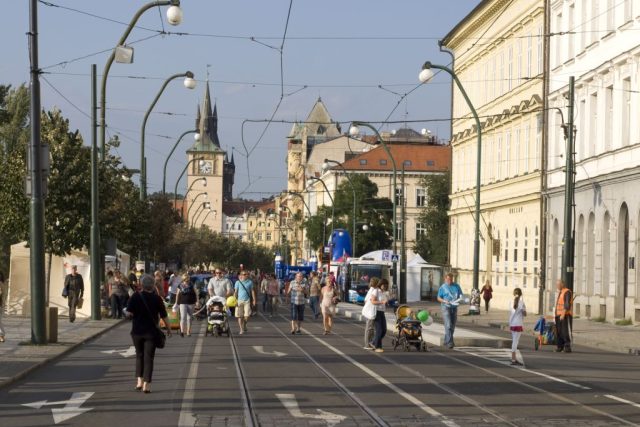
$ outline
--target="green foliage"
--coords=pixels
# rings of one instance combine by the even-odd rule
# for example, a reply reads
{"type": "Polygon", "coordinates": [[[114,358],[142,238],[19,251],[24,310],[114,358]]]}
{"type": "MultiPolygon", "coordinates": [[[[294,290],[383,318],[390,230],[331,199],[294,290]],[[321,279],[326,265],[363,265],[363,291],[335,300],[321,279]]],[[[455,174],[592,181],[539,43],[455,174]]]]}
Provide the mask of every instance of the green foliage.
{"type": "Polygon", "coordinates": [[[419,222],[422,223],[425,229],[425,234],[418,239],[414,247],[414,251],[418,253],[426,260],[433,263],[444,264],[448,263],[448,240],[449,220],[447,212],[449,207],[449,197],[450,177],[449,173],[424,176],[420,184],[426,191],[426,199],[425,206],[422,210],[419,217],[419,222]]]}
{"type": "Polygon", "coordinates": [[[334,227],[331,224],[331,207],[323,206],[319,207],[316,214],[305,221],[304,226],[313,247],[318,248],[323,244],[323,234],[327,240],[332,228],[345,228],[353,235],[353,201],[355,188],[357,233],[356,238],[356,256],[372,251],[390,247],[392,240],[392,202],[387,198],[377,198],[378,189],[377,185],[364,175],[358,174],[350,174],[352,185],[349,181],[345,180],[339,184],[334,195],[336,221],[334,227]],[[365,232],[362,227],[365,223],[369,228],[365,232]],[[327,225],[325,229],[325,217],[327,225]]]}

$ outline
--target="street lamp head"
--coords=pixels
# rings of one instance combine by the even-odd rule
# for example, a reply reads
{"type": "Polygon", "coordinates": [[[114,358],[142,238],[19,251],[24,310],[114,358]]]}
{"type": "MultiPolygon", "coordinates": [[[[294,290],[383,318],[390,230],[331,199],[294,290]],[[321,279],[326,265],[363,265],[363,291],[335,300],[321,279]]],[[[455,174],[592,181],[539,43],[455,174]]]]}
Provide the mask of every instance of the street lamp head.
{"type": "Polygon", "coordinates": [[[325,159],[322,165],[322,170],[325,171],[330,168],[329,160],[325,159]]]}
{"type": "Polygon", "coordinates": [[[421,130],[421,134],[424,136],[429,136],[431,135],[431,131],[428,129],[424,128],[421,130]]]}
{"type": "Polygon", "coordinates": [[[195,133],[194,135],[194,139],[196,142],[200,141],[201,137],[202,136],[198,133],[195,133]]]}
{"type": "Polygon", "coordinates": [[[199,161],[199,166],[203,166],[204,164],[205,163],[203,158],[200,158],[199,161]]]}
{"type": "Polygon", "coordinates": [[[185,74],[185,78],[183,83],[185,87],[189,89],[193,89],[196,87],[197,83],[192,72],[188,71],[185,74]]]}
{"type": "Polygon", "coordinates": [[[307,187],[312,186],[315,181],[314,179],[309,178],[307,181],[307,186],[309,186],[307,187]]]}
{"type": "Polygon", "coordinates": [[[349,135],[352,137],[358,136],[360,134],[360,130],[358,126],[354,125],[351,125],[349,131],[349,135]]]}
{"type": "Polygon", "coordinates": [[[431,64],[428,60],[423,66],[421,71],[419,74],[419,79],[421,83],[427,83],[433,78],[434,74],[431,67],[431,64]]]}
{"type": "Polygon", "coordinates": [[[203,186],[205,187],[207,186],[207,182],[206,178],[202,177],[200,178],[199,178],[202,182],[203,180],[203,186]]]}
{"type": "Polygon", "coordinates": [[[202,193],[204,194],[204,198],[207,199],[208,197],[208,193],[206,192],[202,193]]]}
{"type": "Polygon", "coordinates": [[[179,25],[182,21],[183,17],[183,13],[180,7],[176,5],[172,5],[174,6],[169,7],[166,14],[167,14],[167,19],[168,23],[175,26],[179,25]]]}
{"type": "Polygon", "coordinates": [[[364,231],[367,231],[369,228],[370,227],[366,224],[365,223],[362,227],[363,232],[364,231]]]}

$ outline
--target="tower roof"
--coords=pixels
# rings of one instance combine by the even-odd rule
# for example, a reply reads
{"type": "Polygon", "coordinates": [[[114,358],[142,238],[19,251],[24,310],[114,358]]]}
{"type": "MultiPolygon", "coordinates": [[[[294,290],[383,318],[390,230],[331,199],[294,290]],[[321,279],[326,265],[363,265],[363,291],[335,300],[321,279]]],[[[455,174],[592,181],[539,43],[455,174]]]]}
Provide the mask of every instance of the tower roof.
{"type": "Polygon", "coordinates": [[[301,137],[302,131],[306,127],[308,136],[337,137],[342,134],[332,119],[325,105],[320,97],[318,99],[312,108],[304,123],[294,123],[290,133],[290,139],[296,139],[301,137]]]}
{"type": "Polygon", "coordinates": [[[200,140],[193,145],[189,151],[203,151],[207,152],[216,151],[221,151],[220,142],[218,136],[218,126],[217,105],[212,106],[208,80],[205,87],[205,95],[198,111],[196,124],[200,135],[200,140]]]}

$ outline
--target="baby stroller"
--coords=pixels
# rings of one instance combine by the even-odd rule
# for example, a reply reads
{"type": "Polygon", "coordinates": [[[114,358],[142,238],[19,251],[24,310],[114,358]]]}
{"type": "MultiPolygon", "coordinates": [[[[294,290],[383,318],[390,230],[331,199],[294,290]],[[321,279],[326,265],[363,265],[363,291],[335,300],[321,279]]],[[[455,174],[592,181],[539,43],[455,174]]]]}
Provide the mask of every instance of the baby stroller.
{"type": "Polygon", "coordinates": [[[226,301],[224,297],[214,296],[209,299],[206,304],[207,316],[207,327],[205,331],[205,337],[209,334],[213,336],[220,336],[225,333],[228,338],[230,335],[230,331],[226,308],[225,305],[226,301]]]}
{"type": "Polygon", "coordinates": [[[396,310],[396,328],[392,342],[394,350],[401,346],[406,351],[410,351],[411,347],[415,347],[419,351],[428,351],[428,347],[422,336],[422,323],[417,319],[415,314],[409,306],[405,305],[400,305],[396,310]]]}
{"type": "Polygon", "coordinates": [[[535,338],[534,347],[537,352],[540,346],[547,345],[557,345],[557,330],[555,322],[546,320],[544,317],[540,317],[536,323],[534,327],[534,331],[539,333],[535,338]]]}

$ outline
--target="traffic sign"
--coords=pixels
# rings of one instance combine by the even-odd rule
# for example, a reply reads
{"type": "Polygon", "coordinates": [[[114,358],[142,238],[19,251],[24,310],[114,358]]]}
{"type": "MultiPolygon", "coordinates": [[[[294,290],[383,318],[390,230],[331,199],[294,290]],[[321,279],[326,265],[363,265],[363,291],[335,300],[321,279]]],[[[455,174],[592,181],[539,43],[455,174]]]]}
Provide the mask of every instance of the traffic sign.
{"type": "Polygon", "coordinates": [[[393,254],[391,258],[391,261],[394,262],[394,263],[399,261],[399,256],[397,254],[393,254]]]}

